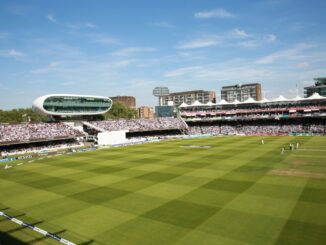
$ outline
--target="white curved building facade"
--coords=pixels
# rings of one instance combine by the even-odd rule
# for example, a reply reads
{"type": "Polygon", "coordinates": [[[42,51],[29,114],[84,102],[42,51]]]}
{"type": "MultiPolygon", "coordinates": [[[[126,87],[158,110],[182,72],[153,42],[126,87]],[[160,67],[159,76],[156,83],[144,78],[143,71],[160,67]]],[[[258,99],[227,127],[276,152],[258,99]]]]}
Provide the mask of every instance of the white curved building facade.
{"type": "Polygon", "coordinates": [[[107,112],[111,109],[112,105],[112,101],[109,97],[87,95],[65,94],[48,94],[50,95],[45,95],[38,98],[33,102],[33,110],[40,114],[48,116],[70,117],[77,116],[94,116],[103,114],[107,112]]]}

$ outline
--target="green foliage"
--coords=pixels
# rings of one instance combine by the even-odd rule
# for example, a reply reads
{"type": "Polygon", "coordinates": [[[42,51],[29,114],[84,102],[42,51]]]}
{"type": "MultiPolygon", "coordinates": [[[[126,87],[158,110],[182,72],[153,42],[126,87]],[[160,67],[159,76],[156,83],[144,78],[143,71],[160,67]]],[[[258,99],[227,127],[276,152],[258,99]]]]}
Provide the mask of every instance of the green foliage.
{"type": "Polygon", "coordinates": [[[107,113],[105,115],[105,119],[121,119],[119,118],[130,119],[137,118],[137,111],[134,109],[129,108],[125,105],[121,103],[114,103],[112,106],[111,110],[107,113]]]}
{"type": "MultiPolygon", "coordinates": [[[[19,109],[15,109],[6,111],[2,110],[0,110],[0,123],[12,123],[33,122],[43,122],[47,121],[47,117],[39,115],[30,108],[21,108],[19,109]]],[[[103,119],[118,119],[122,118],[127,119],[137,118],[137,111],[134,109],[129,108],[123,104],[119,103],[114,103],[110,111],[101,117],[103,117],[103,119]]]]}
{"type": "Polygon", "coordinates": [[[30,108],[24,108],[26,109],[21,108],[19,109],[15,109],[7,111],[0,110],[0,123],[12,123],[31,122],[43,122],[47,120],[47,118],[36,113],[30,108]]]}

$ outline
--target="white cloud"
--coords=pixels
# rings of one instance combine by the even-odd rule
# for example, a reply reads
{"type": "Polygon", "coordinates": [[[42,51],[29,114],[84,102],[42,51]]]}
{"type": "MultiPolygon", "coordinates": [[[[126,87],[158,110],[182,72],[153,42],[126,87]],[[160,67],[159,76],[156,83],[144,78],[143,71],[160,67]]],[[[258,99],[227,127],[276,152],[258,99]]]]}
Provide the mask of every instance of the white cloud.
{"type": "Polygon", "coordinates": [[[249,34],[244,30],[236,28],[236,29],[231,30],[223,34],[217,35],[208,35],[191,40],[187,41],[181,42],[176,46],[176,48],[181,49],[195,49],[216,46],[218,45],[223,46],[241,46],[247,48],[252,48],[258,46],[258,44],[256,40],[248,40],[250,41],[242,42],[238,43],[238,40],[251,38],[254,36],[249,34]]]}
{"type": "MultiPolygon", "coordinates": [[[[274,74],[269,70],[264,68],[252,66],[250,61],[238,59],[233,60],[225,61],[218,63],[205,64],[198,66],[183,67],[178,69],[168,71],[164,73],[164,76],[168,78],[172,82],[187,81],[188,84],[194,84],[207,87],[216,88],[218,81],[218,87],[232,83],[260,81],[264,81],[266,77],[270,77],[274,74]]],[[[188,86],[185,83],[184,86],[188,86]]]]}
{"type": "MultiPolygon", "coordinates": [[[[318,75],[315,74],[322,74],[323,68],[318,68],[318,67],[306,69],[295,68],[291,65],[280,61],[273,65],[267,67],[256,64],[250,59],[234,59],[232,60],[226,60],[216,63],[203,63],[197,66],[187,66],[176,69],[168,70],[163,74],[171,83],[176,82],[180,85],[184,86],[188,86],[187,83],[208,87],[212,86],[216,88],[216,81],[221,86],[234,83],[256,82],[260,82],[263,84],[264,90],[272,90],[275,96],[278,96],[280,93],[285,92],[290,88],[295,86],[295,84],[299,84],[298,77],[300,78],[308,80],[318,75]]],[[[308,83],[302,85],[311,85],[312,81],[308,83]]],[[[289,96],[289,92],[282,95],[289,96]]]]}
{"type": "Polygon", "coordinates": [[[8,51],[8,55],[12,57],[21,57],[25,55],[23,53],[18,51],[14,49],[12,49],[8,51]]]}
{"type": "Polygon", "coordinates": [[[209,37],[197,39],[196,39],[181,43],[176,47],[179,49],[192,49],[203,48],[208,47],[215,46],[221,42],[220,38],[216,36],[213,36],[209,37]]]}
{"type": "Polygon", "coordinates": [[[129,47],[131,48],[127,48],[119,50],[118,50],[112,53],[112,55],[117,56],[130,56],[136,53],[152,52],[156,51],[156,49],[151,47],[129,47]]]}
{"type": "Polygon", "coordinates": [[[67,27],[71,29],[84,29],[82,28],[96,29],[97,27],[94,23],[88,22],[86,23],[70,23],[66,24],[66,28],[67,27]]]}
{"type": "Polygon", "coordinates": [[[230,32],[230,35],[232,38],[247,39],[246,41],[241,41],[243,42],[238,43],[238,47],[239,46],[246,48],[254,48],[262,45],[267,43],[270,44],[274,43],[277,41],[277,37],[274,34],[256,35],[247,34],[245,30],[237,29],[237,28],[230,32]]]}
{"type": "Polygon", "coordinates": [[[219,9],[216,9],[208,11],[202,11],[195,13],[194,17],[200,19],[218,18],[228,19],[229,18],[234,18],[236,17],[235,14],[232,13],[222,8],[217,8],[219,9]]]}
{"type": "Polygon", "coordinates": [[[254,48],[258,46],[258,44],[256,40],[249,40],[247,41],[241,42],[240,41],[239,46],[246,48],[254,48]]]}
{"type": "Polygon", "coordinates": [[[117,43],[117,40],[110,36],[104,34],[96,33],[92,33],[87,35],[93,42],[98,43],[109,45],[117,43]]]}
{"type": "Polygon", "coordinates": [[[86,23],[85,26],[92,29],[93,29],[98,27],[94,24],[89,22],[90,23],[86,23]]]}
{"type": "Polygon", "coordinates": [[[309,44],[298,44],[300,45],[296,45],[294,48],[282,50],[271,54],[261,58],[255,61],[256,64],[270,64],[275,62],[279,60],[292,60],[297,59],[302,57],[301,52],[307,49],[309,49],[313,47],[313,46],[309,44]]]}
{"type": "Polygon", "coordinates": [[[155,22],[150,25],[153,26],[163,28],[174,28],[174,25],[166,21],[158,21],[160,22],[155,22]]]}
{"type": "Polygon", "coordinates": [[[137,59],[123,59],[125,60],[120,60],[113,62],[112,61],[112,65],[111,63],[112,67],[116,67],[117,68],[122,67],[126,67],[138,61],[137,59]]]}
{"type": "Polygon", "coordinates": [[[14,49],[12,49],[8,50],[0,51],[0,56],[5,57],[17,58],[21,58],[21,57],[25,56],[24,53],[21,52],[14,49]]]}
{"type": "Polygon", "coordinates": [[[49,14],[47,15],[47,19],[53,23],[56,23],[57,21],[55,17],[53,15],[49,14]]]}
{"type": "Polygon", "coordinates": [[[49,67],[56,67],[60,65],[61,63],[62,62],[54,61],[52,62],[50,62],[48,66],[49,67]]]}
{"type": "Polygon", "coordinates": [[[268,34],[264,35],[264,40],[269,43],[273,43],[277,41],[277,37],[273,34],[268,34]]]}
{"type": "Polygon", "coordinates": [[[69,81],[61,83],[62,86],[70,86],[78,84],[77,83],[73,81],[69,81]]]}
{"type": "Polygon", "coordinates": [[[310,86],[314,85],[314,81],[312,80],[308,80],[306,81],[302,81],[301,84],[303,86],[310,86]]]}
{"type": "Polygon", "coordinates": [[[43,74],[51,72],[55,70],[60,66],[61,62],[57,61],[53,61],[51,62],[45,67],[37,69],[31,71],[31,73],[36,74],[43,74]]]}
{"type": "Polygon", "coordinates": [[[215,46],[230,47],[236,47],[253,48],[264,45],[263,44],[276,42],[276,36],[272,34],[263,35],[261,34],[251,34],[247,33],[244,29],[235,28],[235,29],[230,30],[223,33],[214,34],[210,34],[203,35],[193,39],[186,41],[182,41],[177,44],[175,48],[182,49],[196,49],[215,46]]]}
{"type": "Polygon", "coordinates": [[[233,30],[230,33],[232,37],[245,39],[246,38],[250,37],[250,35],[245,32],[247,31],[243,30],[237,28],[233,30]]]}
{"type": "Polygon", "coordinates": [[[306,68],[310,66],[311,65],[307,62],[301,62],[297,64],[296,63],[296,67],[301,68],[306,68]]]}
{"type": "Polygon", "coordinates": [[[202,69],[202,67],[200,66],[193,66],[189,67],[186,67],[180,68],[166,72],[164,75],[166,77],[174,77],[181,76],[192,73],[196,71],[198,71],[202,69]]]}

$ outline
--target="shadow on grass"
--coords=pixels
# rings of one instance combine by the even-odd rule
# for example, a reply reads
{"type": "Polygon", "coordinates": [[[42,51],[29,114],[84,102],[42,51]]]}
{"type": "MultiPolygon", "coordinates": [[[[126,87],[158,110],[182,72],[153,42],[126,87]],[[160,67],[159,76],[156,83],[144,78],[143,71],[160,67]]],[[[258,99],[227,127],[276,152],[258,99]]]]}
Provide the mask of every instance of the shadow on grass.
{"type": "MultiPolygon", "coordinates": [[[[16,224],[4,217],[0,217],[0,245],[13,245],[30,244],[34,244],[42,242],[47,240],[52,239],[47,236],[43,236],[35,232],[34,239],[27,242],[23,242],[18,238],[11,235],[14,233],[20,232],[23,230],[32,230],[29,228],[24,226],[20,226],[16,224]],[[6,227],[6,232],[1,231],[1,227],[6,227]]],[[[89,245],[94,243],[95,241],[78,234],[74,234],[66,230],[54,225],[50,224],[45,224],[48,226],[48,231],[60,236],[61,234],[65,238],[66,235],[69,235],[72,241],[79,245],[89,245]]],[[[16,210],[6,207],[0,207],[0,211],[4,212],[12,216],[10,217],[16,218],[23,217],[22,220],[29,224],[33,226],[37,226],[46,222],[42,221],[37,221],[31,218],[26,216],[26,214],[16,210]]]]}
{"type": "MultiPolygon", "coordinates": [[[[31,241],[30,240],[28,244],[31,244],[40,243],[38,242],[49,239],[52,239],[46,236],[42,236],[42,237],[37,238],[31,241]]],[[[56,231],[56,235],[60,235],[59,234],[64,232],[67,230],[62,230],[57,232],[56,231]]]]}
{"type": "Polygon", "coordinates": [[[0,231],[0,244],[6,245],[4,244],[17,245],[24,245],[27,244],[11,236],[10,234],[6,233],[0,231]]]}

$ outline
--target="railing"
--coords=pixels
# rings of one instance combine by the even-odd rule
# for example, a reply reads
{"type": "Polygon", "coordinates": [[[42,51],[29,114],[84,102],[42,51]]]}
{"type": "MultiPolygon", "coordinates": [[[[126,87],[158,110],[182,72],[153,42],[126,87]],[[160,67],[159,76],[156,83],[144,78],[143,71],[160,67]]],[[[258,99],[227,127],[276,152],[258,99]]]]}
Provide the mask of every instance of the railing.
{"type": "Polygon", "coordinates": [[[320,113],[316,114],[312,113],[307,113],[309,114],[288,115],[261,115],[241,116],[230,116],[210,117],[191,117],[185,118],[183,119],[187,122],[196,121],[207,121],[224,120],[228,121],[243,120],[249,120],[268,119],[280,119],[299,118],[308,118],[306,117],[315,118],[326,117],[326,113],[320,113]]]}

